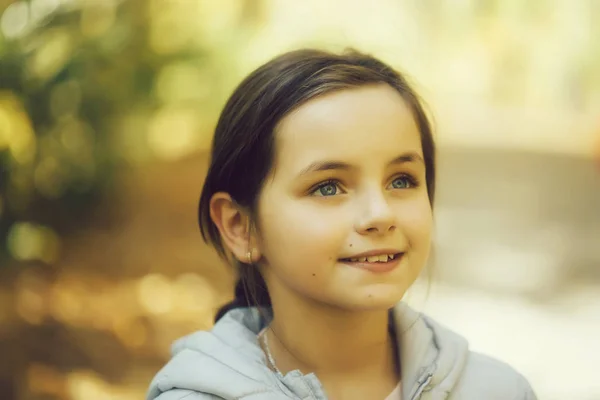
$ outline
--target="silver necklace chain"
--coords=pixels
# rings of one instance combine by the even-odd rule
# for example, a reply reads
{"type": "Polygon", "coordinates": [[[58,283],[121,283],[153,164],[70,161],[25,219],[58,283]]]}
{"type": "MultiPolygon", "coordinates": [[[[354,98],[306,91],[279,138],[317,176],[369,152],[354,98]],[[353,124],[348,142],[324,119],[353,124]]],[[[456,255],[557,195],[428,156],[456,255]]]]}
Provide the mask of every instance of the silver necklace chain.
{"type": "Polygon", "coordinates": [[[259,335],[261,340],[263,344],[264,350],[266,354],[268,363],[269,363],[271,368],[278,374],[283,376],[283,375],[276,365],[268,344],[268,339],[266,333],[267,328],[265,328],[259,335]]]}

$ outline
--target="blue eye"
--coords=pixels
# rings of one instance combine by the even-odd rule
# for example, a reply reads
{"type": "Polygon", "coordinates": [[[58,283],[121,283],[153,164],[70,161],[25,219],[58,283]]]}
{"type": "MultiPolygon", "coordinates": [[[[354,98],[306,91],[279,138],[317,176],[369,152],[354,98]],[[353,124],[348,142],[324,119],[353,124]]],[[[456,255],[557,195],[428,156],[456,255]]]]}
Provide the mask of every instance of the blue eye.
{"type": "Polygon", "coordinates": [[[402,176],[395,178],[392,182],[392,188],[397,189],[406,189],[414,187],[416,185],[413,179],[412,179],[408,176],[402,176]]]}
{"type": "Polygon", "coordinates": [[[334,181],[328,181],[330,182],[325,182],[316,187],[316,189],[312,191],[312,195],[316,196],[320,196],[324,197],[337,195],[339,191],[338,183],[334,181]]]}

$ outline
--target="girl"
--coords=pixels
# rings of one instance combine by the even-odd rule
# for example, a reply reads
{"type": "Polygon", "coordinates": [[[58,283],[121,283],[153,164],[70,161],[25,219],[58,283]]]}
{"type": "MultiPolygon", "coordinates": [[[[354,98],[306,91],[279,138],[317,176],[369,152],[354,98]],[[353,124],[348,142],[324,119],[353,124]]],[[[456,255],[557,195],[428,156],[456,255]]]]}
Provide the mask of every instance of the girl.
{"type": "Polygon", "coordinates": [[[400,74],[373,57],[355,52],[339,55],[313,49],[285,53],[257,69],[239,85],[225,106],[215,131],[211,162],[200,200],[199,219],[203,237],[227,260],[238,267],[239,275],[234,301],[218,313],[213,331],[195,333],[174,344],[174,357],[153,380],[147,398],[152,400],[205,399],[377,399],[530,400],[536,398],[526,380],[506,364],[469,351],[466,340],[400,302],[423,268],[430,248],[435,180],[434,142],[429,122],[418,97],[400,74]]]}

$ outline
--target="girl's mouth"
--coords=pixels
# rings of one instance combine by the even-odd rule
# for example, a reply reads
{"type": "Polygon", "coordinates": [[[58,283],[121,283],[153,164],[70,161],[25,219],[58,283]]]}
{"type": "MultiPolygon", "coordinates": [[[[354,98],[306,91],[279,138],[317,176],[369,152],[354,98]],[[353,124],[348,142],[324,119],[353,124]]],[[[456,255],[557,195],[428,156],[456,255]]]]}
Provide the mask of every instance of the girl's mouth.
{"type": "Polygon", "coordinates": [[[403,257],[404,253],[392,253],[390,254],[386,254],[364,257],[348,258],[340,259],[340,262],[352,267],[378,273],[388,272],[394,269],[399,264],[403,257]]]}
{"type": "Polygon", "coordinates": [[[394,253],[390,254],[375,255],[371,256],[365,257],[345,258],[340,260],[343,262],[358,262],[362,263],[366,262],[373,263],[385,263],[395,259],[395,258],[399,257],[404,253],[394,253]]]}

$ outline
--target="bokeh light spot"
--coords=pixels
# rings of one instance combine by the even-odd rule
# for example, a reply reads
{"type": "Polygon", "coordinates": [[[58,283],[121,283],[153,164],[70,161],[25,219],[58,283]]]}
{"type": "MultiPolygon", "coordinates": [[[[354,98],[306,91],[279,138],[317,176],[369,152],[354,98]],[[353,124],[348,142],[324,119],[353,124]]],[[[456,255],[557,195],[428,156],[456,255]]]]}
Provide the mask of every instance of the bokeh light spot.
{"type": "Polygon", "coordinates": [[[46,227],[26,222],[19,222],[12,225],[9,231],[7,243],[9,251],[16,260],[27,261],[37,260],[52,264],[58,258],[60,242],[58,236],[50,229],[46,227]]]}
{"type": "Polygon", "coordinates": [[[24,1],[18,1],[9,5],[0,18],[0,31],[8,38],[17,38],[25,33],[29,24],[29,9],[28,4],[24,1]]]}
{"type": "Polygon", "coordinates": [[[168,312],[172,309],[173,301],[173,287],[170,281],[165,276],[158,274],[151,274],[142,278],[139,282],[137,289],[138,301],[150,314],[163,314],[168,312]]]}

